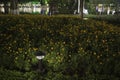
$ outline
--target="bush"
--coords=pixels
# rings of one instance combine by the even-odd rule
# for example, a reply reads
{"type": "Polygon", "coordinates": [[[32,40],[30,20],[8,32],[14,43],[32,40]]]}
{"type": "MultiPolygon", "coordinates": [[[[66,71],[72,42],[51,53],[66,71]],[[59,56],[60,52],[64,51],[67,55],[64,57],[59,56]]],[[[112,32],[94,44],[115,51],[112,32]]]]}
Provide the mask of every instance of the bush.
{"type": "Polygon", "coordinates": [[[95,16],[92,16],[92,18],[98,20],[102,21],[106,21],[108,24],[112,24],[117,26],[120,27],[120,23],[119,25],[120,21],[120,17],[119,19],[120,16],[118,15],[111,15],[107,16],[105,15],[97,16],[99,15],[95,16]]]}
{"type": "Polygon", "coordinates": [[[39,74],[35,73],[32,75],[37,76],[38,80],[42,79],[43,80],[62,80],[60,79],[69,80],[77,80],[94,79],[92,80],[101,79],[102,76],[104,80],[105,79],[119,79],[120,73],[120,63],[119,65],[120,49],[119,47],[120,43],[120,28],[110,24],[108,24],[104,21],[88,20],[87,21],[74,17],[56,16],[58,17],[52,16],[42,16],[34,15],[36,16],[30,15],[24,15],[20,16],[0,16],[0,55],[2,63],[0,63],[0,67],[1,66],[8,69],[14,70],[14,69],[22,71],[23,70],[28,71],[32,71],[32,65],[36,63],[37,61],[34,54],[35,52],[40,50],[46,53],[47,53],[45,58],[43,60],[45,66],[45,70],[43,74],[41,72],[40,76],[41,75],[40,77],[39,74]],[[7,59],[7,63],[5,63],[6,61],[7,59]],[[8,67],[10,66],[11,68],[8,67]]]}
{"type": "Polygon", "coordinates": [[[1,68],[0,69],[0,79],[3,80],[24,80],[28,79],[24,76],[23,75],[21,72],[16,71],[12,71],[1,68]]]}
{"type": "Polygon", "coordinates": [[[4,68],[1,67],[0,70],[0,79],[3,80],[37,80],[42,79],[42,78],[43,77],[39,78],[39,73],[34,71],[27,72],[23,72],[25,73],[15,70],[8,70],[4,68]]]}

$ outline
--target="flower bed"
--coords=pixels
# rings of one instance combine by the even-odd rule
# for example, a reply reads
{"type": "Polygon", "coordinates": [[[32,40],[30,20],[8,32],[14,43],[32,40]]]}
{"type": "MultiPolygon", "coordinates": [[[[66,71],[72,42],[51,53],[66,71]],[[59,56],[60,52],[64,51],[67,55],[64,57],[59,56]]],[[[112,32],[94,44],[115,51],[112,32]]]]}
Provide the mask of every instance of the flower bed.
{"type": "Polygon", "coordinates": [[[101,75],[104,79],[119,79],[120,73],[120,65],[119,61],[120,53],[120,28],[102,21],[92,20],[82,20],[78,18],[74,17],[70,17],[60,16],[57,17],[53,16],[44,16],[34,15],[36,16],[30,15],[24,15],[20,16],[0,16],[0,62],[1,60],[0,66],[9,69],[13,70],[26,71],[31,71],[32,69],[32,65],[34,65],[37,61],[35,57],[34,53],[39,50],[43,51],[47,53],[45,58],[43,60],[44,64],[46,65],[44,75],[42,73],[43,78],[46,80],[50,79],[51,80],[62,80],[60,79],[71,80],[92,79],[101,79],[101,75]]]}

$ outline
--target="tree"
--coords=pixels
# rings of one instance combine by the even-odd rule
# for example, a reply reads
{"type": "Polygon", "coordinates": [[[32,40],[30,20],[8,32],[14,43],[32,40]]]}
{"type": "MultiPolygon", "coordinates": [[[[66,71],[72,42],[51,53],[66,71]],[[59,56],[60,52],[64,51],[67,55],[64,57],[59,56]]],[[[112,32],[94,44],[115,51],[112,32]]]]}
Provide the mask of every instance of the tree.
{"type": "MultiPolygon", "coordinates": [[[[80,15],[83,20],[83,10],[85,1],[88,2],[90,1],[88,0],[78,0],[79,3],[80,1],[80,15]]],[[[79,6],[78,5],[78,7],[79,7],[79,6]]]]}
{"type": "Polygon", "coordinates": [[[62,6],[60,4],[63,2],[60,0],[49,0],[49,6],[51,14],[52,14],[56,13],[54,12],[57,11],[59,6],[62,6]]]}
{"type": "Polygon", "coordinates": [[[0,3],[1,1],[4,5],[5,14],[8,14],[9,12],[9,8],[8,3],[10,3],[10,13],[13,14],[19,14],[18,10],[19,12],[18,7],[18,1],[20,0],[1,0],[0,3]]]}
{"type": "Polygon", "coordinates": [[[111,9],[115,9],[118,10],[120,2],[120,0],[89,0],[89,4],[87,5],[89,5],[89,9],[91,13],[95,13],[96,11],[95,12],[95,7],[99,5],[97,4],[103,4],[103,7],[106,7],[107,10],[107,7],[111,7],[111,9]]]}
{"type": "Polygon", "coordinates": [[[4,4],[4,8],[5,14],[8,14],[9,12],[8,1],[10,0],[0,0],[0,2],[4,4]]]}
{"type": "Polygon", "coordinates": [[[40,0],[41,5],[45,5],[49,3],[47,2],[50,0],[40,0]]]}
{"type": "Polygon", "coordinates": [[[8,14],[9,12],[9,8],[8,3],[10,3],[10,13],[13,14],[19,14],[18,5],[19,0],[1,0],[0,2],[3,2],[4,6],[5,14],[8,14]]]}
{"type": "Polygon", "coordinates": [[[80,0],[80,11],[81,17],[83,20],[83,1],[85,0],[80,0]]]}
{"type": "Polygon", "coordinates": [[[77,9],[77,0],[49,0],[50,11],[55,12],[55,11],[59,11],[60,14],[73,14],[75,12],[73,11],[77,9]]]}
{"type": "Polygon", "coordinates": [[[21,3],[32,1],[40,1],[38,0],[0,0],[0,3],[1,1],[4,5],[5,14],[8,14],[9,12],[9,8],[8,3],[10,3],[10,13],[13,14],[19,14],[19,10],[18,7],[19,9],[18,3],[23,2],[21,3]]]}
{"type": "Polygon", "coordinates": [[[10,13],[13,14],[19,14],[18,4],[18,0],[10,0],[10,13]]]}

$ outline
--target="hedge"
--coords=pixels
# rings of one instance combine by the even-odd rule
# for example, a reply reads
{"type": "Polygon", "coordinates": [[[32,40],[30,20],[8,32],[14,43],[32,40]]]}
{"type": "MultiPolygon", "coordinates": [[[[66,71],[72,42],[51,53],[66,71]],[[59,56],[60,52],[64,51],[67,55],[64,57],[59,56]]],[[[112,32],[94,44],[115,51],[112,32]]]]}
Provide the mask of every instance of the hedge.
{"type": "Polygon", "coordinates": [[[106,15],[102,15],[92,16],[91,18],[102,21],[105,21],[109,24],[113,24],[119,27],[120,27],[120,23],[119,25],[120,21],[120,17],[119,19],[120,15],[115,15],[117,14],[113,15],[108,15],[110,16],[106,15]]]}
{"type": "Polygon", "coordinates": [[[27,78],[26,79],[24,75],[23,77],[23,74],[17,71],[12,71],[1,68],[0,69],[0,79],[3,80],[26,80],[27,78]]]}
{"type": "Polygon", "coordinates": [[[18,16],[8,15],[7,16],[1,15],[0,18],[0,66],[5,68],[8,70],[28,71],[29,72],[33,71],[33,70],[32,66],[37,63],[37,61],[34,55],[36,51],[42,51],[46,53],[47,53],[43,61],[45,68],[44,74],[38,75],[40,74],[37,74],[38,80],[40,79],[45,80],[63,80],[61,79],[68,80],[87,80],[85,79],[93,80],[110,79],[108,80],[116,79],[116,80],[120,79],[120,62],[119,64],[120,58],[119,60],[120,54],[120,28],[115,26],[111,24],[109,24],[104,21],[99,21],[90,19],[86,20],[83,20],[75,17],[55,16],[51,16],[27,15],[22,15],[18,16]]]}

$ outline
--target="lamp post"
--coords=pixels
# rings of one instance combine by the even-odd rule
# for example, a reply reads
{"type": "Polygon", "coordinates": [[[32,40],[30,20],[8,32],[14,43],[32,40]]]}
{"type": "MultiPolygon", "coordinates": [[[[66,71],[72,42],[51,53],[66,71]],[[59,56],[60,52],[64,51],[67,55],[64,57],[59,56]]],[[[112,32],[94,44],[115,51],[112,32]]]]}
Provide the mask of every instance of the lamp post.
{"type": "Polygon", "coordinates": [[[45,52],[41,51],[37,51],[36,54],[35,54],[37,59],[39,60],[38,65],[38,71],[41,72],[43,71],[42,59],[45,57],[45,52]]]}
{"type": "Polygon", "coordinates": [[[78,13],[80,13],[80,0],[78,0],[78,13]]]}

